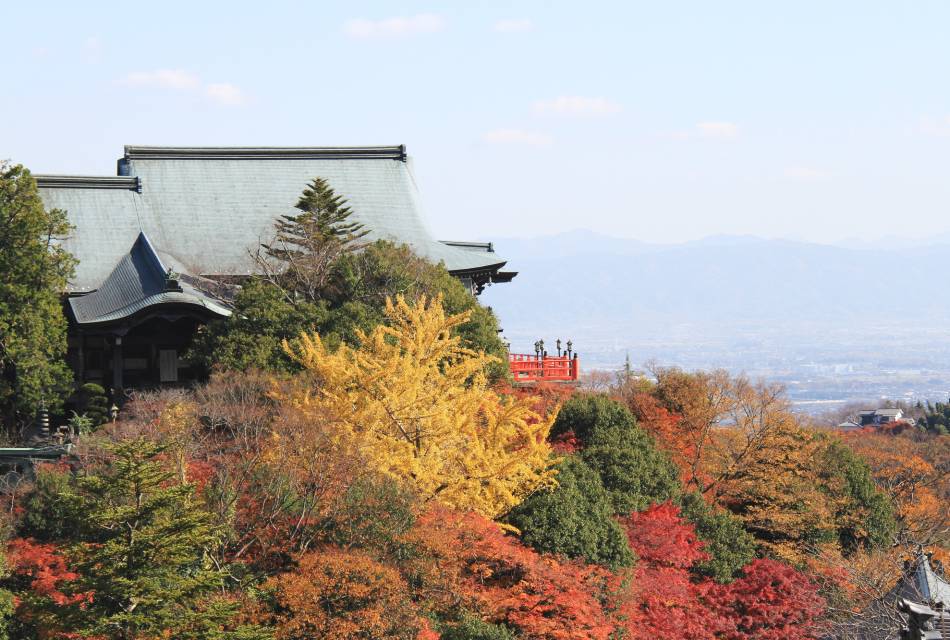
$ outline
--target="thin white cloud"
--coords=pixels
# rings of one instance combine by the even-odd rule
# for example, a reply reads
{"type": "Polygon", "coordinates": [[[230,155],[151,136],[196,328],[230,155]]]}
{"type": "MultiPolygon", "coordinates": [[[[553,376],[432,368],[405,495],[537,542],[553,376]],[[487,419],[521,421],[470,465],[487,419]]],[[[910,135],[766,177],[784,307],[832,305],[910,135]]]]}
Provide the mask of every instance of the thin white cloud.
{"type": "Polygon", "coordinates": [[[247,101],[246,97],[238,87],[229,83],[213,83],[206,86],[205,90],[205,94],[208,98],[217,103],[228,106],[238,106],[243,104],[247,101]]]}
{"type": "Polygon", "coordinates": [[[549,135],[542,133],[529,131],[518,129],[497,129],[484,134],[482,137],[484,141],[494,144],[510,144],[534,146],[544,146],[549,145],[554,141],[549,135]]]}
{"type": "Polygon", "coordinates": [[[720,121],[697,122],[696,128],[701,136],[711,138],[734,138],[738,133],[738,127],[735,123],[720,121]]]}
{"type": "Polygon", "coordinates": [[[830,177],[826,171],[810,167],[798,166],[800,167],[788,167],[783,173],[784,177],[791,180],[808,181],[813,181],[820,180],[830,177]]]}
{"type": "Polygon", "coordinates": [[[123,79],[123,84],[133,87],[169,89],[178,90],[193,90],[200,87],[200,79],[195,74],[179,69],[160,69],[152,71],[137,71],[127,74],[123,79]]]}
{"type": "Polygon", "coordinates": [[[925,117],[921,119],[919,127],[921,133],[928,135],[941,137],[950,136],[950,115],[942,118],[925,117]]]}
{"type": "Polygon", "coordinates": [[[666,133],[662,133],[658,135],[661,137],[666,137],[671,138],[677,140],[687,140],[694,137],[694,133],[688,130],[677,130],[666,133]]]}
{"type": "Polygon", "coordinates": [[[534,27],[533,22],[529,19],[503,19],[495,22],[492,29],[496,32],[505,33],[516,33],[532,31],[534,27]]]}
{"type": "Polygon", "coordinates": [[[445,20],[440,16],[433,14],[420,14],[409,17],[392,17],[379,20],[353,19],[346,22],[343,28],[344,33],[351,38],[360,39],[395,38],[434,33],[443,31],[445,27],[445,20]]]}
{"type": "Polygon", "coordinates": [[[140,71],[130,72],[120,80],[121,84],[134,88],[170,90],[193,94],[201,93],[213,103],[225,106],[237,106],[245,104],[248,100],[246,94],[236,85],[229,83],[203,83],[198,75],[189,71],[180,69],[159,69],[151,71],[140,71]]]}
{"type": "Polygon", "coordinates": [[[560,96],[549,100],[542,100],[534,103],[533,108],[535,113],[577,116],[603,116],[619,113],[622,109],[618,103],[603,97],[560,96]]]}

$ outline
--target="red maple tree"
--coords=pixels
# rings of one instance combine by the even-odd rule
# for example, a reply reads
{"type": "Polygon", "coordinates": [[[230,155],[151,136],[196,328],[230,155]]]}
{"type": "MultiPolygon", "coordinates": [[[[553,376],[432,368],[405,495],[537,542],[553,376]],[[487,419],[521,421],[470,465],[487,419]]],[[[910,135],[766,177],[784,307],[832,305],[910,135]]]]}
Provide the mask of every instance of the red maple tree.
{"type": "Polygon", "coordinates": [[[805,575],[789,566],[773,560],[756,560],[745,568],[743,576],[730,584],[722,585],[709,580],[697,580],[689,571],[693,564],[708,558],[692,525],[681,518],[678,507],[666,502],[620,520],[627,530],[629,543],[640,558],[633,581],[634,588],[622,608],[625,626],[630,638],[668,640],[687,638],[698,640],[803,640],[815,637],[817,622],[824,611],[824,601],[818,594],[818,588],[805,575]]]}

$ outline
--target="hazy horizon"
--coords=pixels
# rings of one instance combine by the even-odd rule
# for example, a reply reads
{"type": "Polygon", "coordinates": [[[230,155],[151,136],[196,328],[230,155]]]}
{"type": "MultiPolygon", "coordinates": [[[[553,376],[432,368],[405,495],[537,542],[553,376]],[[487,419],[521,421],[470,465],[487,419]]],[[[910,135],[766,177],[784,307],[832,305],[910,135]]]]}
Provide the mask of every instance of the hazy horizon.
{"type": "Polygon", "coordinates": [[[877,398],[947,400],[950,390],[950,299],[944,296],[946,264],[950,264],[950,242],[881,248],[853,247],[752,238],[718,238],[668,245],[652,245],[584,232],[529,239],[499,239],[495,248],[519,274],[512,283],[488,287],[481,301],[494,308],[514,352],[531,352],[534,341],[543,337],[550,350],[556,339],[572,340],[584,370],[620,368],[628,354],[635,367],[651,361],[691,369],[723,368],[786,384],[791,400],[812,407],[877,398]]]}
{"type": "MultiPolygon", "coordinates": [[[[773,241],[819,245],[860,250],[901,250],[919,247],[936,246],[950,244],[950,231],[930,236],[922,236],[891,234],[869,237],[853,237],[838,239],[810,239],[792,236],[771,236],[751,234],[733,234],[717,233],[690,239],[672,240],[664,242],[647,240],[634,236],[606,233],[582,227],[538,235],[490,236],[479,237],[479,241],[492,242],[496,250],[503,252],[504,244],[509,241],[541,241],[567,237],[578,234],[585,234],[611,240],[628,241],[655,247],[667,247],[719,241],[730,242],[755,241],[773,241]]],[[[442,238],[449,241],[453,238],[442,238]]]]}

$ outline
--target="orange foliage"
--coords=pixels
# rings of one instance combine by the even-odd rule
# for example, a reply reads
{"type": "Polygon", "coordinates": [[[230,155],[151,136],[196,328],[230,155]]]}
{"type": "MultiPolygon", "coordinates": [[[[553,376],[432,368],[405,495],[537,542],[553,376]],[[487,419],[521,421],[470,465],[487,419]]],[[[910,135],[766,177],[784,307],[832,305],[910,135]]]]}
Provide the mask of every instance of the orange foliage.
{"type": "Polygon", "coordinates": [[[542,382],[529,386],[513,386],[509,384],[501,383],[495,385],[495,390],[500,394],[520,399],[527,398],[533,400],[534,404],[532,410],[540,416],[547,416],[556,413],[557,409],[576,392],[575,386],[548,382],[542,382]]]}
{"type": "Polygon", "coordinates": [[[352,452],[334,446],[332,434],[325,423],[318,419],[303,420],[295,411],[281,411],[274,421],[280,427],[280,435],[257,433],[245,436],[241,449],[219,455],[211,461],[216,466],[215,479],[219,489],[212,495],[221,502],[212,505],[227,517],[235,533],[225,560],[258,565],[269,570],[282,567],[292,555],[304,551],[316,542],[315,526],[351,485],[367,473],[363,464],[352,452]]]}
{"type": "Polygon", "coordinates": [[[679,369],[658,367],[653,371],[658,383],[649,393],[622,393],[621,397],[645,428],[655,434],[661,445],[671,453],[682,474],[684,484],[706,495],[711,499],[719,495],[723,484],[744,475],[748,468],[769,459],[769,447],[775,442],[773,435],[795,429],[797,425],[781,386],[753,381],[743,376],[731,376],[725,369],[706,372],[686,372],[679,369]],[[727,429],[732,437],[721,437],[727,429]]]}
{"type": "Polygon", "coordinates": [[[583,448],[583,444],[573,431],[567,431],[550,439],[551,448],[556,454],[563,455],[568,455],[576,453],[583,448]]]}
{"type": "Polygon", "coordinates": [[[782,563],[767,559],[753,561],[744,571],[744,576],[728,585],[713,585],[706,596],[707,602],[720,618],[735,626],[723,635],[731,640],[808,640],[818,637],[821,632],[817,622],[824,612],[825,602],[818,594],[816,586],[801,573],[782,563]]]}
{"type": "MultiPolygon", "coordinates": [[[[362,637],[384,640],[410,640],[425,628],[416,613],[405,582],[396,570],[378,562],[363,552],[329,548],[301,555],[296,569],[270,579],[264,587],[273,591],[278,610],[271,621],[274,625],[276,640],[310,640],[317,637],[326,640],[345,640],[362,637]]],[[[420,638],[432,637],[431,633],[420,638]]]]}
{"type": "Polygon", "coordinates": [[[630,545],[642,562],[655,567],[682,569],[688,569],[695,563],[710,558],[703,550],[703,542],[698,539],[693,526],[681,518],[679,508],[669,502],[661,504],[653,505],[643,512],[635,512],[620,520],[626,531],[630,545]]]}
{"type": "Polygon", "coordinates": [[[901,527],[899,540],[905,544],[939,545],[950,549],[950,511],[946,506],[950,498],[950,436],[920,436],[912,431],[873,429],[852,432],[843,436],[844,441],[868,462],[876,484],[888,494],[894,502],[901,527]]]}
{"type": "Polygon", "coordinates": [[[658,400],[648,393],[640,392],[632,395],[628,401],[628,406],[636,418],[639,426],[652,434],[663,449],[669,452],[673,461],[681,471],[681,479],[684,484],[689,482],[693,471],[693,462],[697,459],[696,441],[685,429],[680,415],[663,406],[658,400]]]}
{"type": "Polygon", "coordinates": [[[448,553],[439,559],[440,564],[454,576],[463,597],[490,621],[508,625],[516,629],[520,637],[530,640],[608,640],[616,627],[610,607],[620,580],[602,567],[543,556],[519,543],[500,529],[498,525],[476,514],[462,514],[434,508],[421,519],[420,527],[435,544],[430,548],[442,548],[448,553]]]}

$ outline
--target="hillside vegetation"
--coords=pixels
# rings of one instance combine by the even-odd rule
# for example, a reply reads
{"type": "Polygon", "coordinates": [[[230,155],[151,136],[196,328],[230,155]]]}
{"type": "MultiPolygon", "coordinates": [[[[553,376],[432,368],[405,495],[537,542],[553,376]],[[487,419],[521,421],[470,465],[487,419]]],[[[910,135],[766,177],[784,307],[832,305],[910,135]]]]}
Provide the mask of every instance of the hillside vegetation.
{"type": "Polygon", "coordinates": [[[720,371],[694,372],[658,367],[652,380],[625,371],[594,389],[563,386],[512,387],[504,374],[493,314],[479,306],[441,266],[426,264],[402,246],[365,244],[327,184],[315,181],[266,254],[274,268],[244,287],[232,318],[208,327],[194,348],[211,373],[208,382],[194,388],[139,392],[114,421],[88,428],[68,460],[37,466],[35,478],[5,484],[5,568],[0,580],[0,638],[183,639],[565,640],[584,639],[732,640],[854,638],[881,622],[872,614],[900,575],[899,566],[919,545],[945,559],[950,545],[949,435],[913,428],[870,429],[841,437],[811,428],[792,413],[782,388],[720,371]]]}

